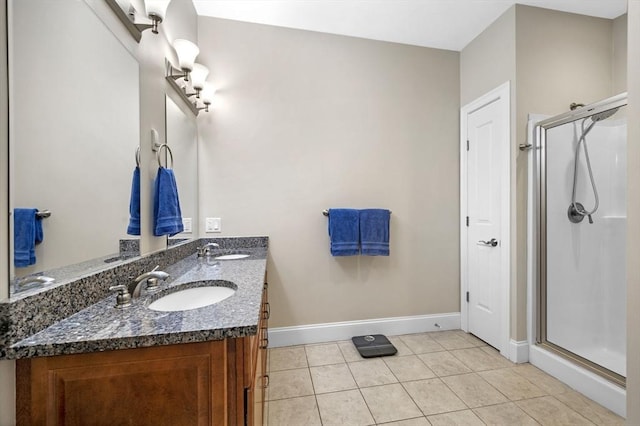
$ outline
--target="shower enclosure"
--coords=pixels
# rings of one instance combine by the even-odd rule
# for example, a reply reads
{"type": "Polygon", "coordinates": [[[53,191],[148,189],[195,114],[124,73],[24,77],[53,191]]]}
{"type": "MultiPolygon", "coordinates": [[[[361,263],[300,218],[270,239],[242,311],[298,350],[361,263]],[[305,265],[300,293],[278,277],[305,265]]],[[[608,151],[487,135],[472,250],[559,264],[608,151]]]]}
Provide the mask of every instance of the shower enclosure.
{"type": "Polygon", "coordinates": [[[535,228],[534,240],[535,252],[533,300],[534,342],[536,349],[550,352],[568,362],[621,387],[625,386],[626,366],[626,129],[625,106],[627,102],[626,94],[622,94],[539,122],[534,126],[535,170],[534,180],[535,228]]]}

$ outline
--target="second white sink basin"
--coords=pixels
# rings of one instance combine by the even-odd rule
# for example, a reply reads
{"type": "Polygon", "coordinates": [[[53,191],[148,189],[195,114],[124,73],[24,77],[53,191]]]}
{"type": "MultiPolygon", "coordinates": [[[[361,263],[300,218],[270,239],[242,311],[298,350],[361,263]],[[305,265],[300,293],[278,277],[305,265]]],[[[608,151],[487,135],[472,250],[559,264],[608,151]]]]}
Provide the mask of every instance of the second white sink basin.
{"type": "Polygon", "coordinates": [[[242,259],[250,256],[249,254],[243,253],[235,253],[233,254],[227,254],[221,255],[214,257],[214,259],[219,260],[233,260],[242,259]]]}
{"type": "Polygon", "coordinates": [[[167,312],[184,311],[204,307],[217,303],[228,298],[237,291],[233,288],[222,286],[208,285],[192,288],[188,288],[170,293],[153,302],[148,306],[151,310],[167,312]]]}

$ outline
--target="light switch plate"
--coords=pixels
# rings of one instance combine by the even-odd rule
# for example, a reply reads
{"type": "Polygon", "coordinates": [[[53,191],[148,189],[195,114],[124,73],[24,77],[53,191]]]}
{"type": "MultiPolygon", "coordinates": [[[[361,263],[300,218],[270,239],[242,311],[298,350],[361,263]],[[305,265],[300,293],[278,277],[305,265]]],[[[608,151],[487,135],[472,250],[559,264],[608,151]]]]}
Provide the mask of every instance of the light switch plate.
{"type": "Polygon", "coordinates": [[[220,233],[221,231],[221,218],[212,218],[208,217],[205,221],[205,232],[210,233],[220,233]]]}
{"type": "Polygon", "coordinates": [[[192,218],[182,218],[183,225],[184,231],[183,229],[183,233],[191,233],[192,231],[192,218]]]}

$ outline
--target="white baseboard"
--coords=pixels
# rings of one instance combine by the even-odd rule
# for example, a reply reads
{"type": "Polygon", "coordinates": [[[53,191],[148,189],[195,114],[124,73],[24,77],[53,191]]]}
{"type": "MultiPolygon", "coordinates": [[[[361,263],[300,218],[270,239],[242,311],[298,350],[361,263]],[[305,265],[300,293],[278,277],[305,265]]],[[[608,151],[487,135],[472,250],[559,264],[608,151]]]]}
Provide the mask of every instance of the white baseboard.
{"type": "Polygon", "coordinates": [[[520,341],[510,340],[509,347],[509,360],[515,363],[525,363],[529,361],[529,345],[528,341],[520,341]]]}
{"type": "Polygon", "coordinates": [[[290,327],[269,328],[269,347],[278,347],[304,344],[319,343],[351,339],[354,336],[373,334],[396,335],[434,331],[455,330],[460,328],[460,313],[451,313],[374,319],[368,320],[315,324],[290,327]]]}

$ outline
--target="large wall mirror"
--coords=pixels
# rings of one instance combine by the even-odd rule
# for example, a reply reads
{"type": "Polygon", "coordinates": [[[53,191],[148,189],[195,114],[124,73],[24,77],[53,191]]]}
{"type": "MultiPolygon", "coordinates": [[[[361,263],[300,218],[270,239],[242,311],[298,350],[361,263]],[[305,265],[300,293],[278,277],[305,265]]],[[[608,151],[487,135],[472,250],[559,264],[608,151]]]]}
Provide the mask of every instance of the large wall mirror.
{"type": "Polygon", "coordinates": [[[165,96],[166,141],[172,151],[174,158],[174,168],[183,218],[191,220],[192,232],[184,232],[169,239],[169,243],[180,241],[198,234],[197,230],[198,224],[198,187],[197,164],[197,126],[196,117],[186,107],[180,108],[169,95],[165,96]]]}
{"type": "Polygon", "coordinates": [[[42,220],[44,239],[35,249],[36,261],[34,265],[19,268],[11,267],[10,278],[18,277],[111,256],[119,252],[119,240],[133,237],[127,235],[132,174],[136,165],[135,156],[139,141],[139,64],[85,2],[80,0],[8,0],[9,66],[11,208],[34,208],[50,210],[51,216],[42,220]]]}

